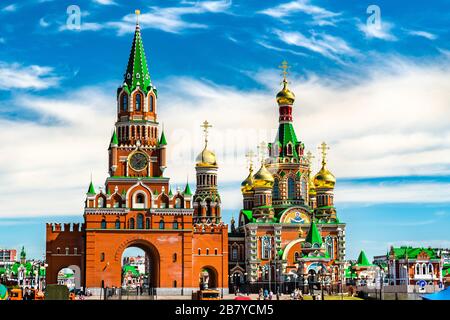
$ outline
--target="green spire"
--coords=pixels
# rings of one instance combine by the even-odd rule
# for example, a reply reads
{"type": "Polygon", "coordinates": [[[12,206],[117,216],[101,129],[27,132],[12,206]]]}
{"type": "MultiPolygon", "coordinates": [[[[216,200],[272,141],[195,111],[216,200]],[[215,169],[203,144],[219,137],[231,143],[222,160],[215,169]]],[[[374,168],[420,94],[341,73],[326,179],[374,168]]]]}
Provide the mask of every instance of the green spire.
{"type": "Polygon", "coordinates": [[[21,251],[20,255],[21,259],[26,259],[26,253],[23,245],[21,251]]]}
{"type": "Polygon", "coordinates": [[[92,180],[91,180],[88,190],[87,194],[92,195],[92,194],[96,194],[94,186],[92,182],[92,180]]]}
{"type": "Polygon", "coordinates": [[[111,193],[109,187],[106,188],[106,193],[107,195],[111,195],[111,193]]]}
{"type": "Polygon", "coordinates": [[[163,129],[161,135],[159,143],[159,145],[167,145],[167,143],[164,133],[163,129]]]}
{"type": "Polygon", "coordinates": [[[167,195],[172,196],[173,195],[171,187],[169,190],[169,194],[167,195]]]}
{"type": "Polygon", "coordinates": [[[119,141],[118,143],[117,133],[116,135],[116,131],[115,128],[111,138],[110,145],[118,145],[119,141]]]}
{"type": "Polygon", "coordinates": [[[186,195],[192,195],[192,193],[188,182],[187,181],[183,194],[186,195]]]}
{"type": "Polygon", "coordinates": [[[322,239],[320,234],[318,230],[315,222],[312,222],[307,236],[305,240],[305,242],[312,244],[310,245],[317,244],[320,246],[322,245],[322,239]]]}
{"type": "Polygon", "coordinates": [[[361,250],[361,251],[358,258],[357,263],[358,266],[369,266],[371,265],[363,250],[361,250]]]}
{"type": "Polygon", "coordinates": [[[135,32],[131,50],[125,75],[124,81],[129,92],[132,92],[137,86],[139,84],[141,89],[146,93],[148,92],[151,87],[151,81],[146,58],[142,41],[139,24],[137,24],[135,32]]]}
{"type": "Polygon", "coordinates": [[[284,122],[279,124],[278,132],[277,135],[276,140],[274,144],[269,144],[269,148],[273,148],[278,152],[277,148],[281,149],[278,155],[280,157],[288,157],[286,156],[297,158],[300,156],[297,152],[297,146],[302,143],[297,140],[295,131],[292,123],[288,122],[286,123],[284,122]],[[287,145],[290,144],[292,153],[288,156],[287,149],[287,145]]]}

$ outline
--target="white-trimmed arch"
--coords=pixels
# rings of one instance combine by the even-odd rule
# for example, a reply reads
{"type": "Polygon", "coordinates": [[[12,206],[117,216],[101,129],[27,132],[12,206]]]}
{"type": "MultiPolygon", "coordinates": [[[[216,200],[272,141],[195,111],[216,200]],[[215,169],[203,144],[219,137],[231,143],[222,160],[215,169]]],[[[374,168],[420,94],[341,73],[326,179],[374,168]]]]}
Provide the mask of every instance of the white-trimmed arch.
{"type": "Polygon", "coordinates": [[[289,243],[288,243],[283,252],[282,259],[282,260],[286,260],[288,255],[291,248],[297,244],[302,242],[305,241],[305,238],[299,238],[295,240],[294,240],[289,243]]]}
{"type": "MultiPolygon", "coordinates": [[[[134,198],[135,195],[134,194],[135,192],[133,190],[138,187],[141,186],[149,192],[149,198],[146,194],[145,196],[147,203],[147,208],[151,208],[152,206],[152,204],[153,194],[150,188],[142,183],[142,181],[138,181],[137,183],[129,188],[126,194],[126,207],[132,207],[131,205],[133,204],[133,200],[130,196],[132,193],[134,198]],[[130,199],[132,200],[130,204],[130,199]]],[[[140,190],[141,192],[143,191],[141,190],[140,190]]]]}

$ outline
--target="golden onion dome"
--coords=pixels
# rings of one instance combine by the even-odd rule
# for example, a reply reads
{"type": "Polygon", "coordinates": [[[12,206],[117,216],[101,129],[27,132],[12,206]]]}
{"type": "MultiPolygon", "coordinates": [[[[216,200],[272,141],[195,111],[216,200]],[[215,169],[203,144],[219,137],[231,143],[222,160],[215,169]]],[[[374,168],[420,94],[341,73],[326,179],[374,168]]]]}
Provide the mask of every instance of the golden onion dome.
{"type": "Polygon", "coordinates": [[[206,145],[205,147],[200,154],[196,157],[197,166],[217,166],[216,157],[214,153],[206,148],[206,145]]]}
{"type": "Polygon", "coordinates": [[[258,187],[267,188],[272,188],[274,183],[274,179],[272,175],[267,169],[263,163],[261,167],[258,171],[253,177],[254,180],[253,185],[256,189],[258,187]]]}
{"type": "Polygon", "coordinates": [[[314,184],[316,188],[330,188],[330,189],[334,188],[336,181],[336,179],[334,175],[323,165],[320,171],[315,175],[314,180],[314,184]]]}
{"type": "Polygon", "coordinates": [[[288,89],[287,86],[287,81],[285,78],[283,81],[283,89],[279,92],[278,93],[276,97],[277,103],[280,105],[291,105],[294,103],[295,99],[295,94],[288,89]]]}
{"type": "Polygon", "coordinates": [[[249,174],[245,180],[241,183],[241,192],[243,193],[248,192],[253,190],[253,182],[254,184],[253,171],[251,167],[250,166],[249,174]]]}

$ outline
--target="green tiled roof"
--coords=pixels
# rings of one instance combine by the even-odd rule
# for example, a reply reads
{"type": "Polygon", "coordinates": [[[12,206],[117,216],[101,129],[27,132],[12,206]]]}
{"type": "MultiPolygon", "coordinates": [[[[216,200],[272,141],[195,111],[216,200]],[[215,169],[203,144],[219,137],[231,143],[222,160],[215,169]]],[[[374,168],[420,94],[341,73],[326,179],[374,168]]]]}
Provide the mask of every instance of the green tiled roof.
{"type": "Polygon", "coordinates": [[[136,266],[125,265],[123,268],[123,273],[125,274],[129,272],[133,275],[131,276],[136,276],[136,277],[140,275],[138,270],[137,270],[136,266]]]}
{"type": "Polygon", "coordinates": [[[151,88],[151,81],[146,58],[144,50],[143,43],[141,36],[139,24],[136,28],[129,58],[125,75],[124,83],[124,90],[130,93],[139,85],[146,95],[151,88]]]}
{"type": "Polygon", "coordinates": [[[171,196],[173,195],[173,194],[171,187],[169,190],[169,194],[167,195],[171,196]]]}
{"type": "Polygon", "coordinates": [[[362,249],[357,260],[357,265],[360,266],[370,266],[372,265],[367,258],[365,253],[362,249]]]}
{"type": "Polygon", "coordinates": [[[167,142],[165,136],[164,131],[162,131],[159,143],[159,145],[167,145],[167,142]]]}
{"type": "Polygon", "coordinates": [[[187,181],[183,194],[186,195],[192,195],[192,193],[188,182],[187,181]]]}
{"type": "Polygon", "coordinates": [[[318,230],[315,222],[312,222],[307,236],[305,240],[305,242],[309,243],[312,245],[317,243],[320,247],[322,244],[322,239],[320,234],[318,230]]]}
{"type": "Polygon", "coordinates": [[[419,254],[423,251],[424,251],[429,255],[430,259],[437,259],[437,254],[435,250],[430,248],[417,248],[402,246],[404,247],[399,247],[395,248],[395,246],[393,249],[395,257],[399,259],[405,259],[406,257],[409,259],[416,259],[419,254]]]}
{"type": "Polygon", "coordinates": [[[116,130],[114,130],[114,131],[111,138],[110,145],[118,145],[119,141],[118,143],[117,133],[116,135],[116,130]]]}
{"type": "Polygon", "coordinates": [[[255,220],[252,215],[252,211],[250,210],[242,210],[242,212],[247,218],[250,222],[256,221],[255,220]]]}
{"type": "MultiPolygon", "coordinates": [[[[281,151],[278,157],[284,157],[289,156],[286,153],[286,147],[290,142],[292,145],[292,154],[288,157],[293,157],[298,158],[299,156],[297,152],[297,147],[299,143],[296,136],[292,123],[280,123],[279,126],[277,135],[275,143],[277,147],[281,147],[281,151]]],[[[269,147],[272,148],[272,144],[269,144],[269,147]]]]}
{"type": "Polygon", "coordinates": [[[93,185],[92,181],[91,181],[89,186],[87,194],[93,195],[91,194],[96,194],[95,189],[93,185]]]}

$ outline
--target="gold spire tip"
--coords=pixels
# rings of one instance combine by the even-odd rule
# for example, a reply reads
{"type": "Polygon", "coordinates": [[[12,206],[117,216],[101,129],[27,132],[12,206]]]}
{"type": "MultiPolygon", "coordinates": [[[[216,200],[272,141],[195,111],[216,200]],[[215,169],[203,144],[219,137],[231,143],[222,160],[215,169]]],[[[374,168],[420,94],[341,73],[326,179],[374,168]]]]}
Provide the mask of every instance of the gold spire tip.
{"type": "Polygon", "coordinates": [[[139,25],[139,16],[141,13],[142,12],[138,9],[135,10],[136,20],[136,24],[139,25]]]}
{"type": "Polygon", "coordinates": [[[290,67],[288,64],[288,63],[285,59],[278,68],[282,69],[282,73],[281,73],[283,77],[283,83],[287,83],[287,74],[289,73],[288,71],[290,67]]]}

